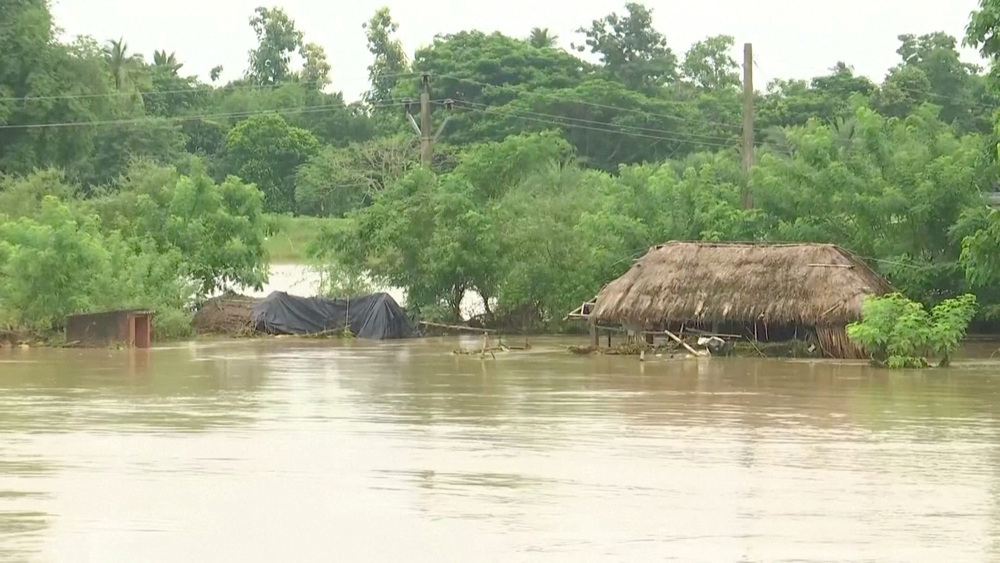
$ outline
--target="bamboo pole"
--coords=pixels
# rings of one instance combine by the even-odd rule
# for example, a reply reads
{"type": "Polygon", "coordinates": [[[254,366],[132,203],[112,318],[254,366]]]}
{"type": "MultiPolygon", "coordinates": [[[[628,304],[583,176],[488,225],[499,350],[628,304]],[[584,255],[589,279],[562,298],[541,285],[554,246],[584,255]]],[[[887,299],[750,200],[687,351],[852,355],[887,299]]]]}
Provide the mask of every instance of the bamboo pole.
{"type": "Polygon", "coordinates": [[[663,331],[666,335],[677,342],[687,350],[691,353],[696,356],[703,356],[704,354],[700,353],[691,347],[676,335],[669,331],[663,331]]]}
{"type": "Polygon", "coordinates": [[[420,321],[419,324],[423,326],[460,331],[483,333],[491,333],[496,331],[490,329],[478,328],[459,325],[449,325],[424,321],[420,321]]]}

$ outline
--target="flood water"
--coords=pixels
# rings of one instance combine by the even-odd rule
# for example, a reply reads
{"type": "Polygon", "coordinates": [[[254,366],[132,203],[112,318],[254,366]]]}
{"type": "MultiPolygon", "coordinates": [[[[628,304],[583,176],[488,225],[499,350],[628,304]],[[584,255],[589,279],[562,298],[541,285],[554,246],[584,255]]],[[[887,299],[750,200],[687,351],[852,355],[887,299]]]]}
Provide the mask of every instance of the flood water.
{"type": "Polygon", "coordinates": [[[996,561],[1000,555],[1000,362],[967,360],[948,370],[890,373],[855,364],[722,358],[679,360],[573,356],[540,339],[529,352],[513,352],[488,360],[450,355],[458,341],[429,339],[402,343],[279,340],[183,344],[146,351],[68,350],[0,350],[0,557],[15,561],[862,561],[996,561]]]}

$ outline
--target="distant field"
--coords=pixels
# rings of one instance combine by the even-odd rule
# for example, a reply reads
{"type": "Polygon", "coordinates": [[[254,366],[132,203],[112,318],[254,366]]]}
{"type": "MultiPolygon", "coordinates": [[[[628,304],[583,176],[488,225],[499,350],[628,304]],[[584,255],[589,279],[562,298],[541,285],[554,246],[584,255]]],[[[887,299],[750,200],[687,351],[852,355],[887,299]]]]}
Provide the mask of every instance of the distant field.
{"type": "Polygon", "coordinates": [[[272,263],[303,263],[308,260],[306,253],[309,244],[313,242],[324,226],[335,225],[344,221],[344,219],[332,218],[277,216],[273,218],[278,222],[278,232],[268,238],[266,246],[272,263]]]}

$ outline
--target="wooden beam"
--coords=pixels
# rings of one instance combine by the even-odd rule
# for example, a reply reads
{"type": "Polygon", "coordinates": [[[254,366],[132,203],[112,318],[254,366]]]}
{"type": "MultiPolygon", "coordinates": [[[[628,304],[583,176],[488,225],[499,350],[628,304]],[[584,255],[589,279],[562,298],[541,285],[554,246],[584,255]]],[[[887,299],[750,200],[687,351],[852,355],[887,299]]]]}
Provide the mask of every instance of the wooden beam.
{"type": "Polygon", "coordinates": [[[418,325],[436,328],[459,331],[483,333],[492,333],[496,332],[495,330],[482,328],[478,328],[460,325],[449,325],[424,321],[420,321],[418,325]]]}
{"type": "Polygon", "coordinates": [[[703,356],[703,354],[697,351],[691,347],[676,335],[669,331],[664,331],[665,334],[680,344],[691,353],[697,356],[703,356]]]}

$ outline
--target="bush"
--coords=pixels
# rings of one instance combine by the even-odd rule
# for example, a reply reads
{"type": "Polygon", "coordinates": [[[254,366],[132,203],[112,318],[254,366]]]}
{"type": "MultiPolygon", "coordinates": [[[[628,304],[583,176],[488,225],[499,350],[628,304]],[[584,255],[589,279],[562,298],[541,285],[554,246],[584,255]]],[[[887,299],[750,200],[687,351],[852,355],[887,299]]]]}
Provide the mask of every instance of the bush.
{"type": "Polygon", "coordinates": [[[44,337],[63,329],[65,316],[77,313],[129,308],[149,308],[155,310],[157,338],[179,338],[191,335],[189,305],[215,290],[237,285],[261,286],[267,275],[267,257],[263,245],[268,223],[262,212],[262,195],[259,190],[232,177],[218,185],[194,162],[189,176],[172,169],[137,162],[114,188],[90,200],[79,200],[57,172],[42,171],[22,179],[0,178],[0,203],[8,204],[0,215],[0,325],[44,337]]]}
{"type": "Polygon", "coordinates": [[[0,286],[0,323],[38,334],[61,330],[66,315],[90,311],[139,307],[157,310],[159,333],[171,336],[185,336],[189,331],[179,319],[186,316],[184,308],[195,287],[180,275],[184,270],[184,257],[177,251],[159,252],[151,239],[127,241],[116,232],[105,235],[100,231],[97,217],[80,212],[53,196],[46,196],[36,217],[0,223],[0,276],[5,281],[0,286]]]}
{"type": "Polygon", "coordinates": [[[937,358],[941,367],[947,366],[952,355],[964,337],[968,326],[976,312],[976,297],[968,294],[954,299],[942,301],[929,312],[920,304],[910,300],[897,292],[884,296],[867,298],[863,304],[861,321],[847,326],[848,338],[868,351],[874,364],[893,368],[927,367],[927,357],[937,358]]]}

